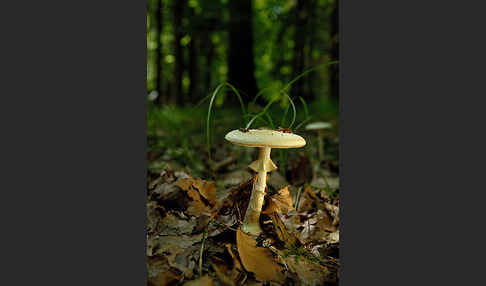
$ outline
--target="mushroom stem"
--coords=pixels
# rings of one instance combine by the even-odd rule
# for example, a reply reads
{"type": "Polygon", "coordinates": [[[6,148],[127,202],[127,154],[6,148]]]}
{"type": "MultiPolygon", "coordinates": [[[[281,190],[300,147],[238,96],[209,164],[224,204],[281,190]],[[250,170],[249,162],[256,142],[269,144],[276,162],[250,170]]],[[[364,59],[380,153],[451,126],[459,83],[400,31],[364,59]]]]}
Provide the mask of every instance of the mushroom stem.
{"type": "Polygon", "coordinates": [[[254,162],[249,167],[258,172],[255,184],[254,183],[249,203],[241,229],[246,233],[254,235],[259,235],[262,231],[259,223],[259,219],[263,204],[264,200],[266,183],[267,175],[267,171],[271,171],[277,168],[276,167],[271,160],[270,157],[271,147],[260,147],[259,152],[258,160],[254,162]]]}
{"type": "Polygon", "coordinates": [[[318,150],[319,160],[322,161],[324,160],[324,149],[323,134],[323,130],[318,130],[317,134],[318,136],[318,150]]]}

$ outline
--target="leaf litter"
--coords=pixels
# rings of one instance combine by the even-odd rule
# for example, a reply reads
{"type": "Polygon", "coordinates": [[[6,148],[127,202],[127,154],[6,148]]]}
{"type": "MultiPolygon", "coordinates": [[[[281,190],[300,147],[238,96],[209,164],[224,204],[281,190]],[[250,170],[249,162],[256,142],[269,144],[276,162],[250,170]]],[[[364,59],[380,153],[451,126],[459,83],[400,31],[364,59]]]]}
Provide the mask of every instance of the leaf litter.
{"type": "MultiPolygon", "coordinates": [[[[339,200],[320,189],[303,183],[298,205],[294,206],[298,188],[287,183],[280,174],[272,176],[272,182],[266,190],[266,195],[260,222],[264,231],[259,237],[253,237],[242,232],[239,228],[246,212],[254,181],[254,177],[246,171],[224,176],[226,183],[207,181],[200,178],[194,178],[184,170],[174,171],[167,167],[158,176],[150,175],[147,187],[147,257],[148,285],[236,285],[337,285],[339,278],[339,200]]],[[[305,180],[294,177],[292,181],[300,183],[305,180]]]]}

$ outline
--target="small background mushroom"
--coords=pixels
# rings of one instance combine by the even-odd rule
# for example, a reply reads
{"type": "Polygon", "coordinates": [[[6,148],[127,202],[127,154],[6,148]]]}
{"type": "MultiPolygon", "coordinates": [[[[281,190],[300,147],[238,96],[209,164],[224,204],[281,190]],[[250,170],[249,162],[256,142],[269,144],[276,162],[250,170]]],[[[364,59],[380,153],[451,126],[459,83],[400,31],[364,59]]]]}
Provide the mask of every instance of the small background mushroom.
{"type": "Polygon", "coordinates": [[[328,122],[315,122],[307,125],[306,125],[305,129],[311,131],[317,131],[318,142],[318,148],[319,160],[322,161],[325,159],[324,156],[324,130],[332,128],[332,124],[328,122]]]}

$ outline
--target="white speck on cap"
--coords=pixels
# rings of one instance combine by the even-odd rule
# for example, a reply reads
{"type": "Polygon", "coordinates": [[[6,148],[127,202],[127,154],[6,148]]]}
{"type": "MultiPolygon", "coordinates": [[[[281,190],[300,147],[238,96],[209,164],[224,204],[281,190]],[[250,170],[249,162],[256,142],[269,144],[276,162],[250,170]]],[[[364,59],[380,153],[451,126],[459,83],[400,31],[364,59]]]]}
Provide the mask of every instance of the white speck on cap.
{"type": "Polygon", "coordinates": [[[313,122],[315,123],[311,123],[307,125],[306,125],[305,129],[308,130],[315,130],[324,129],[328,129],[332,127],[332,124],[327,122],[313,122]]]}
{"type": "Polygon", "coordinates": [[[259,147],[282,148],[297,148],[305,146],[306,142],[305,139],[298,135],[292,133],[288,133],[272,130],[267,130],[251,129],[246,132],[243,132],[239,130],[233,130],[226,134],[225,139],[229,141],[234,144],[243,146],[252,147],[259,147]]]}

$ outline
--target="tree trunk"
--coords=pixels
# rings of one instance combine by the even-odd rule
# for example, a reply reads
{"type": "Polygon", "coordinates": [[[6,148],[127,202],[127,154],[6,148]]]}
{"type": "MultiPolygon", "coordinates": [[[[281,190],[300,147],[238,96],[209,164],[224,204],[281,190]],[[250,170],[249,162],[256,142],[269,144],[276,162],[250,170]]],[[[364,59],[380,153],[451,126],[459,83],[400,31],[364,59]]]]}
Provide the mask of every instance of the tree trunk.
{"type": "MultiPolygon", "coordinates": [[[[199,76],[199,66],[198,61],[199,53],[198,55],[199,43],[199,36],[198,38],[199,31],[197,25],[192,25],[191,30],[191,40],[189,44],[189,77],[190,81],[189,90],[189,95],[191,102],[196,102],[200,99],[199,76]]],[[[190,10],[190,17],[192,20],[195,16],[194,10],[192,7],[190,10]]]]}
{"type": "MultiPolygon", "coordinates": [[[[296,77],[304,71],[304,49],[306,38],[306,20],[307,18],[304,0],[298,0],[297,5],[295,9],[295,25],[294,42],[295,44],[293,53],[292,70],[292,78],[296,77]]],[[[300,96],[306,99],[310,99],[304,94],[304,79],[300,79],[293,83],[291,91],[293,97],[296,98],[300,96]]]]}
{"type": "Polygon", "coordinates": [[[182,82],[183,78],[184,64],[183,48],[181,44],[181,40],[183,35],[182,24],[183,13],[186,0],[176,0],[173,7],[173,18],[174,40],[174,46],[175,58],[174,73],[175,77],[174,79],[175,91],[174,96],[176,97],[172,99],[172,102],[180,106],[184,104],[185,100],[183,93],[182,82]]]}
{"type": "Polygon", "coordinates": [[[210,33],[208,30],[205,34],[204,39],[204,43],[206,46],[206,62],[205,67],[204,88],[204,92],[203,96],[206,96],[212,88],[212,64],[214,56],[214,46],[211,40],[210,33]]]}
{"type": "MultiPolygon", "coordinates": [[[[229,13],[230,17],[229,30],[228,81],[249,98],[253,98],[258,91],[257,84],[254,74],[254,63],[253,40],[252,15],[252,0],[239,0],[237,1],[229,1],[229,13]]],[[[231,104],[237,104],[237,99],[234,95],[226,100],[231,104]]]]}
{"type": "MultiPolygon", "coordinates": [[[[312,53],[315,46],[317,33],[318,22],[317,24],[318,15],[317,13],[318,9],[316,0],[308,0],[306,3],[307,16],[308,20],[307,25],[308,37],[308,51],[304,55],[304,67],[309,68],[316,66],[312,53]]],[[[314,86],[315,82],[316,74],[315,72],[310,72],[303,79],[305,86],[305,92],[308,96],[308,98],[314,99],[316,96],[314,90],[314,86]]]]}
{"type": "Polygon", "coordinates": [[[156,99],[156,104],[161,106],[164,102],[164,98],[161,98],[164,96],[163,89],[162,58],[163,60],[162,51],[162,41],[161,39],[163,23],[162,5],[162,0],[157,0],[155,12],[155,16],[156,28],[155,36],[157,40],[157,44],[155,58],[155,89],[159,95],[156,99]]]}
{"type": "MultiPolygon", "coordinates": [[[[334,6],[331,17],[331,38],[332,42],[331,49],[331,60],[339,60],[339,16],[338,18],[339,12],[339,0],[334,1],[334,6]]],[[[336,101],[339,102],[339,64],[335,64],[330,66],[329,70],[330,78],[330,98],[336,101]]]]}

